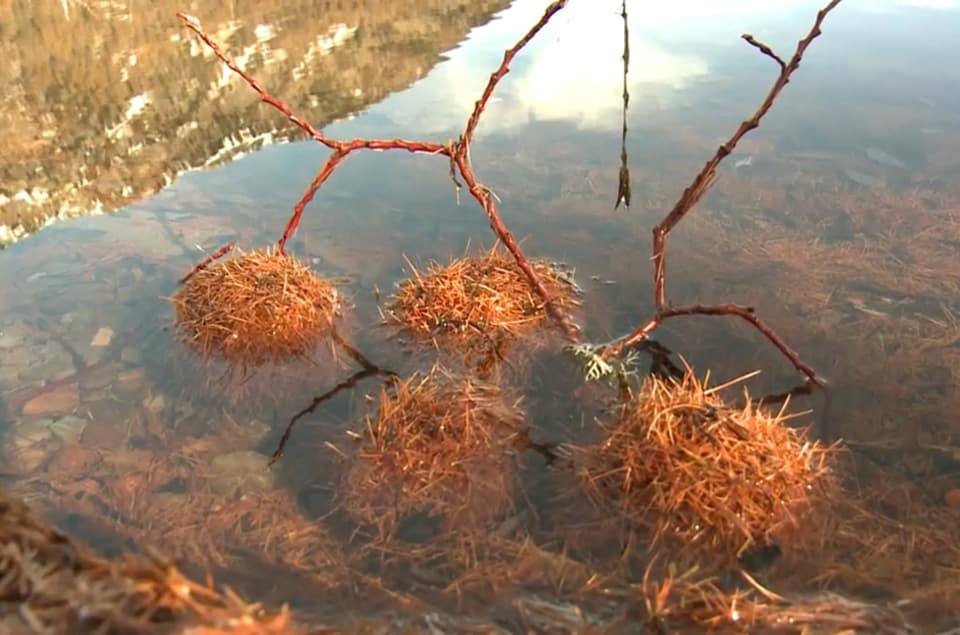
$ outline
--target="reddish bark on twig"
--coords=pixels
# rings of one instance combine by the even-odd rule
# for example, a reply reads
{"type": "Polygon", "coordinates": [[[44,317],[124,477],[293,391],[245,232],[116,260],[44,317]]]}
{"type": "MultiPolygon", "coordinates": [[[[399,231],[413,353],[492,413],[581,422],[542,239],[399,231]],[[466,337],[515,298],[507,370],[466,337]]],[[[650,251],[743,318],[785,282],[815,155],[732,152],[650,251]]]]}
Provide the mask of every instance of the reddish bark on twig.
{"type": "Polygon", "coordinates": [[[278,250],[283,254],[286,243],[295,233],[307,205],[312,201],[314,196],[319,189],[328,179],[344,159],[352,152],[361,149],[379,150],[394,149],[400,149],[415,153],[425,153],[450,155],[447,147],[432,143],[407,141],[402,139],[382,140],[355,139],[347,142],[328,140],[324,142],[325,145],[334,144],[334,149],[325,162],[301,198],[294,207],[294,211],[287,224],[278,242],[278,250]]]}
{"type": "MultiPolygon", "coordinates": [[[[451,164],[451,177],[459,188],[454,166],[471,194],[476,199],[487,216],[493,230],[510,252],[551,315],[562,327],[569,340],[579,342],[580,330],[556,304],[502,219],[491,191],[479,182],[471,166],[469,146],[484,110],[498,83],[509,71],[512,60],[566,4],[566,0],[556,0],[547,7],[539,21],[504,54],[501,64],[491,75],[458,140],[446,145],[397,139],[390,140],[358,139],[342,141],[329,138],[292,112],[286,103],[270,95],[260,83],[232,62],[206,34],[196,19],[183,13],[176,14],[213,52],[218,58],[245,81],[264,101],[278,110],[313,139],[331,149],[331,153],[295,207],[278,243],[278,249],[282,254],[286,243],[295,233],[305,209],[320,188],[349,154],[358,149],[382,150],[399,149],[412,152],[447,156],[451,164]]],[[[777,63],[781,71],[765,98],[751,117],[745,120],[704,166],[671,210],[653,230],[654,292],[656,310],[654,316],[627,336],[606,348],[604,355],[609,358],[619,355],[624,348],[641,342],[668,319],[682,315],[733,315],[747,321],[766,337],[814,384],[825,387],[826,382],[790,347],[748,307],[726,304],[712,306],[700,305],[670,308],[666,301],[665,276],[665,245],[668,234],[694,207],[717,178],[717,168],[724,158],[732,153],[741,138],[756,127],[789,81],[810,43],[820,35],[820,28],[825,16],[842,1],[833,0],[818,12],[813,26],[805,38],[800,40],[790,61],[786,62],[769,47],[748,34],[742,36],[744,40],[777,63]]],[[[216,259],[212,258],[197,266],[183,281],[216,259]]]]}
{"type": "Polygon", "coordinates": [[[827,14],[839,4],[841,0],[833,0],[818,12],[813,25],[807,35],[799,41],[791,60],[786,63],[769,47],[748,34],[742,36],[745,41],[781,66],[781,71],[758,108],[749,119],[743,121],[731,137],[719,147],[714,155],[703,167],[668,214],[653,229],[654,290],[656,311],[654,316],[627,336],[608,349],[607,355],[616,356],[625,347],[643,340],[665,320],[680,315],[733,315],[748,321],[780,350],[798,370],[819,386],[826,387],[826,381],[800,359],[799,355],[791,348],[749,308],[729,304],[713,306],[695,306],[670,309],[666,301],[665,278],[665,247],[668,234],[694,207],[717,178],[717,169],[722,160],[732,153],[740,139],[758,126],[763,116],[767,113],[798,67],[807,48],[821,33],[821,25],[827,14]]]}
{"type": "Polygon", "coordinates": [[[272,96],[257,80],[237,66],[204,31],[197,19],[182,12],[175,15],[202,40],[219,59],[246,82],[264,101],[278,110],[313,139],[331,149],[331,153],[297,204],[278,242],[278,250],[283,254],[286,243],[296,231],[305,209],[320,188],[349,154],[358,149],[383,150],[401,149],[409,152],[445,155],[455,165],[472,196],[477,200],[490,222],[492,229],[510,252],[551,315],[560,325],[569,339],[577,342],[579,329],[554,302],[543,283],[521,250],[514,236],[503,222],[489,189],[479,183],[470,165],[469,145],[486,105],[500,80],[509,72],[509,65],[516,56],[566,3],[566,0],[557,0],[549,5],[538,22],[512,47],[506,51],[499,67],[492,73],[465,126],[464,131],[456,143],[446,145],[397,139],[387,140],[356,139],[344,141],[329,138],[306,121],[294,114],[288,104],[272,96]]]}
{"type": "Polygon", "coordinates": [[[235,246],[235,242],[231,242],[224,245],[196,265],[183,277],[178,282],[179,284],[183,284],[190,280],[194,275],[210,266],[213,262],[221,258],[231,251],[235,246]]]}
{"type": "Polygon", "coordinates": [[[494,231],[513,256],[535,291],[544,302],[548,312],[559,324],[570,341],[575,342],[579,341],[580,328],[571,322],[569,318],[557,305],[530,263],[524,256],[514,236],[502,221],[493,196],[489,189],[478,182],[470,164],[469,145],[484,109],[499,82],[510,70],[509,65],[522,48],[530,42],[546,25],[552,17],[566,5],[566,0],[557,0],[548,6],[539,20],[516,44],[505,52],[500,66],[491,75],[481,97],[477,101],[458,142],[452,147],[453,153],[451,157],[472,196],[476,199],[487,216],[494,231]]]}
{"type": "Polygon", "coordinates": [[[752,307],[745,307],[733,304],[723,304],[721,305],[693,305],[669,308],[663,308],[653,317],[623,340],[617,346],[626,347],[634,345],[642,341],[650,334],[657,329],[662,322],[672,317],[696,315],[731,316],[736,316],[746,321],[762,334],[795,365],[795,367],[812,381],[821,387],[825,386],[825,381],[817,375],[814,369],[801,360],[798,353],[793,349],[768,326],[756,313],[752,307]]]}

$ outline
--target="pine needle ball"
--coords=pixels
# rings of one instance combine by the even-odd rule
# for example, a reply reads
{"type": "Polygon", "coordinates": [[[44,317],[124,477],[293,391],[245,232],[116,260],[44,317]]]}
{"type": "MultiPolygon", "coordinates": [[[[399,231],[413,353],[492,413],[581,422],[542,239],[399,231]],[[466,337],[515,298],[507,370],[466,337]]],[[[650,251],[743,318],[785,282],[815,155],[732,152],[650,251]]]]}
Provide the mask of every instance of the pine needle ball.
{"type": "Polygon", "coordinates": [[[366,418],[366,432],[359,455],[345,476],[345,507],[350,514],[362,521],[379,525],[382,532],[390,532],[389,522],[412,512],[422,512],[449,522],[481,522],[494,518],[512,505],[513,487],[510,452],[513,440],[525,422],[517,399],[509,399],[497,385],[456,376],[436,367],[428,373],[414,375],[381,392],[377,409],[366,418]]]}
{"type": "Polygon", "coordinates": [[[293,257],[268,249],[243,253],[198,271],[185,282],[173,299],[178,327],[184,340],[205,357],[218,357],[248,365],[256,365],[306,354],[323,334],[330,329],[339,307],[339,293],[331,282],[320,277],[293,257]]]}
{"type": "Polygon", "coordinates": [[[655,541],[674,538],[721,558],[737,557],[749,548],[782,542],[796,530],[804,513],[812,511],[830,481],[827,460],[830,449],[805,439],[805,432],[787,425],[784,410],[771,414],[756,406],[732,407],[690,374],[682,381],[652,377],[646,378],[634,397],[621,407],[616,424],[605,427],[606,437],[602,443],[586,450],[585,480],[591,493],[617,505],[626,516],[653,527],[655,541]]]}
{"type": "MultiPolygon", "coordinates": [[[[433,339],[441,338],[454,345],[473,340],[483,344],[498,343],[503,336],[528,331],[548,318],[544,304],[510,253],[496,247],[481,255],[454,259],[446,264],[432,262],[423,274],[411,266],[413,276],[400,284],[388,308],[390,321],[433,339]]],[[[570,274],[557,265],[541,261],[530,261],[532,266],[549,292],[562,309],[580,305],[578,298],[580,291],[570,274]]]]}

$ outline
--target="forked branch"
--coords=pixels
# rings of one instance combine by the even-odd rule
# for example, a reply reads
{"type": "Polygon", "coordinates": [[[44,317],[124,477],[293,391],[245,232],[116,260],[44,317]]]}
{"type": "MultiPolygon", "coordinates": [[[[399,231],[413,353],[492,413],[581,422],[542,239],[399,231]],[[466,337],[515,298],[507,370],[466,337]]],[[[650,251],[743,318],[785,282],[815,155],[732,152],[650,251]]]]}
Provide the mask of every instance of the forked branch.
{"type": "Polygon", "coordinates": [[[685,190],[670,212],[652,229],[653,247],[655,314],[649,320],[605,351],[605,358],[619,355],[623,348],[633,345],[649,336],[664,320],[681,315],[730,315],[739,317],[749,322],[778,348],[798,370],[819,386],[824,387],[827,383],[791,348],[749,308],[728,304],[712,306],[697,305],[671,309],[666,302],[665,267],[665,255],[666,239],[670,232],[694,207],[717,178],[717,168],[724,158],[731,154],[742,137],[758,126],[799,66],[808,47],[821,33],[821,25],[827,14],[842,1],[833,0],[818,12],[813,25],[807,35],[799,41],[791,59],[787,63],[767,45],[748,34],[742,36],[744,40],[777,63],[781,71],[762,102],[752,116],[742,122],[730,138],[720,146],[685,190]]]}
{"type": "Polygon", "coordinates": [[[540,278],[523,253],[513,235],[503,221],[489,189],[478,182],[470,164],[469,145],[484,110],[498,83],[509,71],[510,64],[518,53],[544,28],[552,17],[566,5],[566,0],[556,0],[547,7],[539,20],[506,52],[500,65],[491,75],[481,96],[476,102],[473,110],[458,141],[452,144],[443,144],[395,139],[356,139],[344,141],[329,138],[305,120],[295,114],[287,103],[271,95],[259,82],[230,59],[205,32],[197,19],[182,12],[177,12],[177,17],[204,42],[223,63],[242,79],[267,103],[282,113],[295,125],[313,139],[329,148],[331,153],[297,204],[278,242],[278,250],[283,253],[287,242],[295,233],[305,209],[317,192],[349,154],[359,149],[378,150],[398,149],[411,152],[446,156],[457,169],[471,194],[478,202],[489,220],[492,229],[510,252],[551,315],[560,325],[569,339],[576,342],[580,330],[556,304],[540,278]]]}
{"type": "MultiPolygon", "coordinates": [[[[550,314],[561,326],[570,342],[579,342],[580,330],[556,304],[540,278],[521,250],[517,241],[502,219],[491,191],[478,181],[470,162],[470,144],[486,106],[501,79],[508,73],[513,59],[566,4],[566,0],[556,0],[547,7],[539,20],[504,54],[501,64],[491,75],[458,140],[448,144],[397,139],[356,139],[345,141],[330,138],[296,115],[286,103],[274,97],[255,79],[236,65],[206,34],[196,19],[183,13],[177,14],[184,24],[200,37],[216,56],[253,89],[262,100],[278,110],[309,136],[330,149],[331,153],[295,207],[278,243],[278,249],[282,253],[288,240],[294,235],[307,205],[346,157],[356,150],[404,150],[410,152],[445,156],[451,165],[451,176],[456,186],[461,187],[457,174],[485,213],[495,234],[510,252],[550,314]]],[[[826,382],[750,308],[729,304],[670,307],[666,301],[665,262],[666,239],[674,227],[693,209],[716,179],[718,166],[734,149],[743,136],[758,126],[798,67],[809,45],[820,35],[823,20],[842,0],[832,0],[819,11],[809,32],[798,44],[792,57],[786,62],[772,48],[748,34],[742,36],[746,42],[777,63],[781,71],[753,116],[742,122],[730,138],[720,146],[685,190],[675,205],[653,229],[654,294],[655,314],[630,334],[603,348],[601,357],[593,356],[595,364],[620,355],[624,349],[642,342],[666,320],[681,315],[721,315],[736,316],[748,322],[768,339],[814,384],[824,387],[826,382]]],[[[629,174],[621,170],[618,200],[629,205],[629,174]]],[[[624,69],[625,81],[628,62],[626,8],[624,3],[624,69]]],[[[629,99],[624,81],[624,108],[629,99]]],[[[626,161],[624,144],[622,162],[626,161]]]]}

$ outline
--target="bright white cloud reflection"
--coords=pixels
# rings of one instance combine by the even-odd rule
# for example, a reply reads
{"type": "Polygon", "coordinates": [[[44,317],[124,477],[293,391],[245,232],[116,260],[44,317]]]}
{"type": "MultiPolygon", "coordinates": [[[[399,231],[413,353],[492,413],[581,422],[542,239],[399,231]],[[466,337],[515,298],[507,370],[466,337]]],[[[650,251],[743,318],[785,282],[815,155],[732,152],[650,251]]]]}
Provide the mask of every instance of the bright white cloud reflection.
{"type": "Polygon", "coordinates": [[[960,0],[901,0],[900,3],[905,6],[922,8],[943,9],[960,9],[960,0]]]}
{"type": "MultiPolygon", "coordinates": [[[[618,127],[622,78],[622,24],[619,0],[572,0],[517,58],[508,77],[502,82],[482,124],[485,130],[523,125],[531,120],[560,120],[586,127],[618,127]]],[[[546,0],[518,0],[494,21],[475,30],[463,46],[450,54],[450,60],[437,67],[417,89],[391,98],[381,112],[400,125],[413,125],[427,132],[455,129],[461,125],[488,77],[506,49],[541,16],[546,0]]],[[[645,2],[628,1],[628,9],[637,12],[631,22],[631,65],[629,79],[632,94],[668,99],[673,89],[681,88],[689,81],[709,74],[709,60],[697,55],[664,49],[649,34],[684,28],[684,23],[693,18],[702,24],[718,17],[754,16],[795,6],[816,5],[809,0],[676,0],[645,2]]],[[[732,20],[731,39],[740,36],[736,20],[732,20]]]]}
{"type": "MultiPolygon", "coordinates": [[[[557,120],[587,128],[618,128],[622,79],[622,24],[619,0],[572,0],[515,60],[510,73],[500,84],[481,124],[482,130],[503,129],[525,124],[532,120],[557,120]]],[[[824,0],[629,0],[631,42],[630,92],[637,108],[641,99],[653,100],[666,108],[687,84],[710,73],[712,60],[694,52],[701,49],[694,42],[728,37],[733,45],[743,31],[755,32],[776,47],[792,46],[824,0]],[[784,16],[797,26],[784,29],[784,16]]],[[[474,30],[469,38],[412,91],[401,92],[374,109],[405,129],[416,129],[427,133],[453,131],[461,126],[503,52],[541,16],[548,0],[518,0],[490,23],[474,30]]],[[[960,0],[845,0],[831,20],[855,23],[858,12],[892,12],[909,5],[913,9],[955,9],[960,0]]]]}

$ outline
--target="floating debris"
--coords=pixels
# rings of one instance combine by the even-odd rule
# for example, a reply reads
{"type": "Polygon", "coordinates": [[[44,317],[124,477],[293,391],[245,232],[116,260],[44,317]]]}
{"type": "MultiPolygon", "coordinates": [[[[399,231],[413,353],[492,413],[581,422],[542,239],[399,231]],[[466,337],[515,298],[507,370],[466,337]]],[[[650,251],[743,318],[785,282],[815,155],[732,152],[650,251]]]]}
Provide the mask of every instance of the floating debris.
{"type": "MultiPolygon", "coordinates": [[[[548,322],[548,315],[542,301],[533,291],[526,277],[509,253],[495,247],[483,255],[454,259],[444,265],[432,262],[425,273],[421,273],[411,265],[412,277],[398,285],[387,307],[386,316],[387,322],[401,327],[421,340],[443,348],[461,351],[468,365],[486,368],[502,358],[506,347],[522,335],[528,341],[537,328],[548,322]]],[[[578,296],[583,292],[574,280],[575,269],[564,263],[549,263],[534,260],[531,265],[561,307],[579,306],[578,296]]]]}

